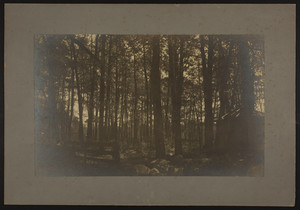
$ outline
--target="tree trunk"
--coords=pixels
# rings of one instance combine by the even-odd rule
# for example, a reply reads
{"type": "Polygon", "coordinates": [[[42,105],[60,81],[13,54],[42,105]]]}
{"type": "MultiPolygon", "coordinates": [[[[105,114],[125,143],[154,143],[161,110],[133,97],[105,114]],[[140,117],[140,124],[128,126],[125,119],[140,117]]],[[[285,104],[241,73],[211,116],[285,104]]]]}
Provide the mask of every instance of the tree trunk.
{"type": "Polygon", "coordinates": [[[134,135],[133,143],[136,144],[138,143],[138,135],[137,137],[138,132],[138,128],[139,124],[138,119],[138,113],[137,109],[138,99],[138,94],[137,79],[137,75],[136,60],[135,51],[134,54],[134,63],[133,67],[134,71],[134,109],[133,113],[134,123],[134,130],[133,137],[134,135]]]}
{"type": "Polygon", "coordinates": [[[96,105],[96,109],[95,120],[96,118],[94,125],[94,129],[95,127],[94,132],[94,137],[96,137],[97,139],[98,133],[98,110],[99,110],[97,106],[96,105]]]}
{"type": "Polygon", "coordinates": [[[117,162],[121,161],[120,160],[119,144],[118,131],[118,117],[119,99],[119,69],[118,71],[119,66],[117,64],[116,66],[115,84],[115,108],[114,131],[115,138],[114,149],[114,160],[117,162]]]}
{"type": "MultiPolygon", "coordinates": [[[[92,127],[94,115],[94,96],[95,84],[96,72],[96,68],[95,64],[94,64],[92,68],[91,80],[90,91],[90,97],[88,111],[88,119],[87,136],[88,140],[91,140],[92,136],[93,136],[92,131],[92,127]]],[[[98,56],[98,39],[99,35],[96,35],[95,44],[95,55],[98,56]]],[[[95,62],[94,58],[92,56],[91,59],[92,60],[95,62]]]]}
{"type": "Polygon", "coordinates": [[[71,80],[71,89],[72,87],[71,92],[71,107],[69,119],[68,132],[68,137],[69,141],[71,141],[72,135],[72,123],[73,119],[74,103],[74,70],[72,67],[71,80]]]}
{"type": "Polygon", "coordinates": [[[112,61],[111,63],[112,57],[111,53],[112,43],[112,36],[110,36],[109,39],[109,45],[108,56],[109,54],[108,63],[107,71],[106,84],[106,99],[105,110],[106,108],[105,115],[105,121],[106,139],[110,139],[109,124],[111,112],[110,108],[111,102],[110,91],[111,93],[111,69],[112,61]]]}
{"type": "Polygon", "coordinates": [[[200,49],[202,58],[203,78],[204,93],[205,107],[205,145],[208,147],[212,146],[213,136],[213,123],[212,102],[212,64],[213,52],[213,48],[212,43],[213,45],[212,39],[211,37],[207,38],[209,39],[208,44],[208,58],[206,63],[206,56],[204,50],[204,45],[205,45],[204,41],[204,37],[202,36],[200,42],[201,40],[201,47],[200,49]]]}
{"type": "Polygon", "coordinates": [[[250,66],[250,62],[249,49],[247,37],[241,37],[239,44],[239,52],[240,56],[239,59],[241,75],[241,85],[242,83],[241,92],[241,115],[242,123],[241,127],[243,136],[242,142],[246,146],[249,142],[250,141],[249,136],[249,121],[254,111],[255,102],[254,89],[254,81],[250,66]]]}
{"type": "Polygon", "coordinates": [[[73,59],[73,66],[75,73],[76,82],[77,88],[78,101],[79,111],[79,140],[82,142],[84,142],[83,122],[83,104],[81,90],[80,86],[79,75],[77,67],[77,56],[75,50],[74,42],[72,41],[73,59]]]}
{"type": "Polygon", "coordinates": [[[171,92],[172,100],[172,131],[173,135],[172,136],[173,140],[175,143],[175,154],[177,155],[182,154],[181,123],[180,125],[181,117],[181,97],[183,89],[182,87],[183,83],[183,41],[181,37],[180,42],[180,55],[179,68],[178,65],[178,55],[176,51],[177,51],[173,41],[177,41],[170,38],[169,43],[169,62],[170,64],[169,75],[172,81],[172,88],[171,92]]]}
{"type": "MultiPolygon", "coordinates": [[[[200,90],[199,90],[200,106],[200,112],[199,110],[200,119],[198,124],[199,134],[199,149],[201,149],[203,145],[203,141],[202,134],[203,136],[202,127],[202,123],[203,111],[202,100],[203,102],[202,97],[202,89],[201,76],[201,72],[200,63],[198,63],[198,78],[200,90]]],[[[203,68],[202,69],[203,71],[203,68]]]]}
{"type": "Polygon", "coordinates": [[[128,87],[127,76],[127,72],[125,69],[124,78],[124,114],[125,120],[124,127],[125,125],[124,129],[125,133],[124,135],[126,136],[127,144],[129,143],[129,139],[128,124],[128,120],[129,122],[128,117],[128,87]]]}
{"type": "Polygon", "coordinates": [[[161,81],[159,68],[160,54],[160,48],[159,44],[160,42],[160,38],[158,35],[154,35],[156,36],[153,36],[153,54],[152,59],[153,59],[152,63],[151,80],[151,86],[153,99],[154,117],[154,138],[156,153],[156,158],[160,158],[165,156],[165,147],[163,138],[162,123],[161,99],[161,89],[160,83],[161,81]]]}
{"type": "Polygon", "coordinates": [[[254,81],[250,66],[249,48],[248,43],[247,37],[241,37],[239,44],[239,51],[240,55],[239,62],[240,60],[241,78],[242,89],[241,106],[241,114],[248,116],[252,114],[254,110],[255,101],[254,94],[254,81]]]}
{"type": "Polygon", "coordinates": [[[101,72],[100,79],[100,87],[99,108],[99,130],[98,128],[99,136],[99,142],[100,150],[104,149],[103,148],[104,134],[104,125],[103,127],[104,121],[104,107],[105,89],[105,82],[104,84],[105,78],[106,69],[105,60],[105,47],[106,37],[105,35],[101,35],[101,63],[100,68],[101,72]]]}
{"type": "Polygon", "coordinates": [[[222,43],[222,41],[220,41],[219,53],[221,57],[221,58],[226,59],[226,60],[223,67],[221,67],[217,73],[218,88],[220,101],[220,106],[218,118],[218,121],[216,129],[216,138],[217,144],[222,147],[219,149],[224,149],[225,144],[224,144],[226,140],[225,140],[223,132],[223,130],[225,126],[224,122],[222,118],[229,110],[228,107],[229,107],[228,102],[229,104],[228,98],[226,95],[227,90],[228,92],[227,82],[229,81],[230,77],[230,68],[229,70],[231,60],[232,52],[232,47],[233,47],[232,43],[230,43],[228,55],[225,52],[222,43]]]}
{"type": "Polygon", "coordinates": [[[65,95],[65,75],[63,75],[62,78],[62,93],[60,101],[60,113],[59,111],[60,115],[60,137],[61,141],[65,141],[66,133],[66,123],[65,106],[65,99],[64,101],[65,95]]]}
{"type": "Polygon", "coordinates": [[[143,43],[143,58],[144,62],[143,63],[144,71],[145,87],[146,103],[145,101],[146,107],[146,130],[145,134],[147,138],[149,134],[149,128],[148,130],[149,124],[149,91],[148,82],[146,66],[146,56],[145,47],[145,43],[143,43]]]}

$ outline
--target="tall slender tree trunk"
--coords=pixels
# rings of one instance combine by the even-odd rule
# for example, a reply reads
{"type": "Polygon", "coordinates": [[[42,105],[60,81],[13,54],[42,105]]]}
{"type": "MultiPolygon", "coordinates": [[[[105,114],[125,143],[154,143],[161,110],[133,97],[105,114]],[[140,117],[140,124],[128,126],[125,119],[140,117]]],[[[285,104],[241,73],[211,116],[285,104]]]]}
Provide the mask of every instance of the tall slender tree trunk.
{"type": "Polygon", "coordinates": [[[169,58],[170,58],[169,62],[170,64],[169,75],[172,81],[172,88],[171,92],[172,100],[172,133],[173,133],[172,137],[175,143],[175,154],[177,155],[182,154],[181,123],[180,125],[181,117],[181,97],[183,89],[182,84],[183,86],[183,41],[181,37],[180,42],[180,55],[179,68],[178,65],[178,55],[176,51],[177,51],[173,41],[176,41],[172,38],[169,42],[169,58]]]}
{"type": "Polygon", "coordinates": [[[153,99],[154,117],[154,138],[156,153],[156,158],[160,158],[165,156],[165,147],[163,137],[162,124],[162,120],[161,99],[161,85],[160,87],[161,80],[159,68],[160,54],[160,48],[159,44],[160,42],[160,38],[158,35],[154,35],[156,36],[153,36],[153,52],[152,61],[151,82],[151,86],[153,99]]]}
{"type": "Polygon", "coordinates": [[[239,60],[241,75],[241,85],[242,83],[241,92],[241,112],[242,126],[241,126],[243,137],[244,144],[246,144],[250,143],[249,134],[249,122],[251,119],[252,115],[254,111],[255,102],[254,89],[254,81],[253,76],[251,71],[250,62],[249,50],[248,41],[247,37],[241,37],[239,43],[239,53],[240,55],[239,60]]]}
{"type": "Polygon", "coordinates": [[[111,69],[112,61],[111,63],[112,57],[111,53],[112,43],[112,36],[110,36],[109,38],[109,42],[108,59],[107,73],[106,82],[106,92],[105,109],[105,121],[106,139],[109,139],[110,137],[110,128],[109,130],[110,125],[109,121],[110,121],[111,110],[110,104],[111,106],[111,99],[110,95],[111,89],[111,69]]]}
{"type": "Polygon", "coordinates": [[[72,67],[71,72],[72,70],[71,77],[71,104],[70,104],[71,106],[69,118],[68,131],[68,137],[69,141],[71,141],[72,135],[72,123],[73,119],[74,103],[74,70],[72,67]]]}
{"type": "MultiPolygon", "coordinates": [[[[149,81],[150,85],[149,92],[149,130],[150,140],[151,138],[150,142],[150,146],[152,149],[154,144],[153,137],[153,96],[152,85],[151,70],[150,72],[150,76],[149,81]]],[[[154,58],[152,58],[153,50],[151,50],[151,52],[149,56],[150,56],[150,60],[154,58]]]]}
{"type": "MultiPolygon", "coordinates": [[[[169,99],[170,95],[169,97],[170,93],[170,83],[169,81],[168,83],[168,87],[167,94],[165,113],[165,121],[164,125],[165,123],[164,129],[165,127],[165,135],[166,139],[169,139],[169,120],[168,116],[169,112],[169,99]]],[[[170,79],[168,80],[170,81],[170,79]]]]}
{"type": "Polygon", "coordinates": [[[76,82],[77,88],[78,101],[79,111],[79,140],[82,142],[84,142],[84,138],[83,123],[83,103],[81,91],[79,77],[79,75],[77,67],[77,56],[75,50],[74,42],[72,41],[73,59],[73,66],[75,73],[76,82]]]}
{"type": "Polygon", "coordinates": [[[67,110],[65,114],[65,131],[66,139],[66,143],[69,142],[69,129],[70,111],[71,95],[71,88],[70,81],[68,81],[68,97],[67,106],[67,110]]]}
{"type": "Polygon", "coordinates": [[[136,60],[135,51],[134,53],[134,63],[133,67],[134,71],[134,108],[133,112],[134,124],[134,130],[133,137],[134,135],[133,143],[136,144],[138,143],[138,128],[139,124],[138,119],[138,112],[137,108],[138,100],[138,94],[137,79],[137,75],[136,60]]]}
{"type": "Polygon", "coordinates": [[[127,129],[125,125],[127,124],[127,122],[125,116],[125,98],[127,97],[126,86],[126,69],[123,69],[122,72],[122,79],[121,90],[122,94],[121,101],[121,122],[122,132],[122,136],[121,140],[123,141],[127,138],[126,129],[127,129]]]}
{"type": "Polygon", "coordinates": [[[204,49],[204,44],[205,46],[204,39],[203,35],[200,39],[201,43],[201,47],[200,49],[202,58],[203,78],[204,93],[205,109],[205,145],[208,147],[212,146],[213,136],[213,122],[212,101],[212,68],[213,48],[213,42],[212,37],[208,37],[209,41],[208,42],[208,58],[206,63],[206,57],[204,49]]]}
{"type": "Polygon", "coordinates": [[[124,114],[125,120],[124,131],[125,131],[124,135],[126,136],[127,144],[130,142],[128,128],[128,123],[129,119],[128,112],[128,90],[127,73],[125,68],[124,79],[124,114]]]}
{"type": "Polygon", "coordinates": [[[99,110],[97,106],[96,106],[95,110],[96,108],[95,119],[96,119],[94,125],[94,129],[95,127],[94,132],[94,137],[98,138],[96,137],[98,137],[98,110],[99,110]]]}
{"type": "Polygon", "coordinates": [[[146,102],[145,101],[146,107],[146,130],[145,134],[147,138],[149,134],[149,91],[148,82],[146,66],[146,56],[145,43],[143,43],[143,64],[145,84],[145,88],[146,102]]]}
{"type": "Polygon", "coordinates": [[[202,128],[202,123],[203,111],[202,100],[203,102],[202,95],[202,87],[201,76],[201,72],[200,63],[198,63],[198,74],[199,88],[200,86],[199,90],[200,104],[200,109],[199,113],[200,117],[198,125],[200,126],[198,126],[199,132],[199,149],[201,149],[203,144],[203,140],[202,135],[203,135],[202,128]]]}
{"type": "Polygon", "coordinates": [[[121,89],[121,97],[120,102],[121,106],[120,115],[120,125],[119,123],[120,130],[119,128],[120,135],[120,139],[123,143],[125,137],[124,132],[124,90],[122,90],[124,77],[124,70],[119,74],[121,75],[120,84],[119,86],[122,86],[120,87],[121,89]],[[122,80],[122,84],[121,82],[122,80]]]}
{"type": "Polygon", "coordinates": [[[219,70],[216,75],[218,84],[219,98],[220,106],[219,110],[218,119],[216,130],[216,141],[219,148],[220,149],[224,150],[224,145],[225,147],[226,140],[223,133],[226,125],[225,124],[223,119],[221,118],[229,111],[228,109],[229,105],[228,98],[226,95],[226,91],[228,91],[227,85],[227,81],[229,81],[230,77],[230,68],[229,70],[231,60],[232,52],[232,48],[233,46],[231,42],[230,44],[228,54],[226,53],[222,44],[222,41],[220,41],[219,48],[219,56],[223,56],[221,58],[226,59],[225,64],[224,62],[224,67],[220,69],[219,70]]]}
{"type": "Polygon", "coordinates": [[[171,73],[169,72],[173,70],[170,69],[173,68],[173,58],[170,59],[170,55],[172,55],[172,52],[170,51],[171,39],[170,35],[168,39],[169,51],[169,63],[168,80],[167,97],[166,101],[165,116],[165,133],[166,139],[169,139],[170,135],[169,128],[170,126],[168,114],[169,114],[169,101],[171,93],[172,85],[172,79],[173,79],[170,75],[171,73]]]}
{"type": "Polygon", "coordinates": [[[104,107],[105,89],[105,82],[104,84],[105,78],[106,69],[105,54],[105,49],[106,37],[105,35],[101,35],[101,61],[100,68],[101,72],[100,79],[100,87],[99,108],[99,130],[98,128],[99,134],[99,142],[100,150],[104,149],[103,148],[104,134],[104,107]]]}
{"type": "Polygon", "coordinates": [[[248,115],[248,116],[252,114],[254,110],[255,103],[254,88],[254,81],[250,66],[250,62],[249,49],[247,37],[241,37],[240,39],[239,46],[239,50],[240,58],[239,56],[241,75],[242,92],[241,103],[241,114],[248,115]]]}
{"type": "MultiPolygon", "coordinates": [[[[96,71],[96,67],[94,63],[92,70],[91,79],[90,96],[88,111],[88,119],[87,136],[88,140],[92,140],[91,139],[93,135],[92,133],[93,133],[92,129],[94,114],[94,99],[95,85],[96,71]]],[[[99,35],[96,35],[95,42],[95,54],[98,58],[98,39],[99,35]]],[[[95,63],[95,59],[92,57],[91,56],[91,60],[93,60],[94,62],[95,63]]]]}
{"type": "Polygon", "coordinates": [[[63,75],[62,80],[62,93],[60,101],[60,118],[61,116],[60,121],[60,137],[61,141],[65,141],[66,133],[66,123],[65,106],[65,99],[64,101],[65,95],[65,75],[63,75]]]}
{"type": "MultiPolygon", "coordinates": [[[[120,150],[120,145],[118,133],[118,118],[119,100],[119,67],[117,63],[116,67],[115,84],[115,113],[114,118],[115,116],[114,123],[114,133],[115,137],[114,152],[114,159],[117,163],[118,162],[120,161],[120,153],[119,148],[120,150]]],[[[117,41],[119,41],[118,39],[117,41]]]]}
{"type": "MultiPolygon", "coordinates": [[[[150,102],[149,117],[149,135],[151,138],[149,139],[154,139],[153,138],[153,101],[152,92],[150,89],[150,102]]],[[[153,141],[151,140],[150,143],[152,146],[153,141]]],[[[151,84],[151,81],[150,82],[151,84]]]]}

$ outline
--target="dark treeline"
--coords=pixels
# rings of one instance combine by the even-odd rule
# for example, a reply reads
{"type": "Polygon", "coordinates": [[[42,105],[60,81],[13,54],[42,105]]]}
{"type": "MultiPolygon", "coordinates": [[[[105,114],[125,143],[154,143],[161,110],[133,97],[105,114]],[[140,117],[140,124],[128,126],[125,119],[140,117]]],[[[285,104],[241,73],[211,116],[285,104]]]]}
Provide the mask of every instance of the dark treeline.
{"type": "Polygon", "coordinates": [[[116,163],[126,158],[127,151],[134,151],[139,158],[162,159],[174,156],[192,157],[203,154],[220,154],[249,151],[254,153],[263,149],[264,85],[263,81],[264,67],[264,56],[263,40],[260,36],[248,35],[103,35],[94,34],[80,35],[36,35],[35,40],[35,132],[36,144],[70,146],[83,152],[86,158],[90,147],[98,154],[104,154],[110,146],[112,158],[116,163]]]}

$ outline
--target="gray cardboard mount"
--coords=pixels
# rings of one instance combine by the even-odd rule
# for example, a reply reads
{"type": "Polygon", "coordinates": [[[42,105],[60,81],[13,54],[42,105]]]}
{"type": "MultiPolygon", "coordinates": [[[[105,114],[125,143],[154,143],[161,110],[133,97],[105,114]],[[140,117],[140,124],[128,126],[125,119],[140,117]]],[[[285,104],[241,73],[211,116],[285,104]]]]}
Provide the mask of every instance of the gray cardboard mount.
{"type": "Polygon", "coordinates": [[[93,5],[43,4],[39,5],[31,4],[5,4],[5,149],[5,177],[4,200],[5,204],[50,204],[95,205],[102,204],[125,205],[236,205],[289,206],[294,205],[295,199],[295,36],[295,5],[221,5],[217,4],[191,5],[119,5],[93,5]],[[260,178],[242,177],[40,177],[34,176],[34,110],[33,41],[34,34],[73,34],[75,33],[126,34],[263,34],[265,41],[265,111],[265,176],[260,178]]]}

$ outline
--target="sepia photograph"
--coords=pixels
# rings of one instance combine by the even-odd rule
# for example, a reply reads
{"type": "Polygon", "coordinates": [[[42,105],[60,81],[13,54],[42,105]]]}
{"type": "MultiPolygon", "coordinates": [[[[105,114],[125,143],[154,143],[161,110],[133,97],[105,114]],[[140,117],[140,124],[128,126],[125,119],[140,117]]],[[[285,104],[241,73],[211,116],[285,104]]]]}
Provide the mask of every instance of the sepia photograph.
{"type": "Polygon", "coordinates": [[[295,206],[295,141],[295,127],[296,5],[291,4],[38,4],[7,3],[5,7],[4,74],[5,117],[4,122],[4,205],[123,205],[216,206],[295,206]]]}
{"type": "Polygon", "coordinates": [[[39,176],[260,176],[264,174],[264,40],[263,35],[122,35],[100,34],[68,34],[64,35],[40,34],[34,36],[35,146],[35,174],[39,176]]]}

